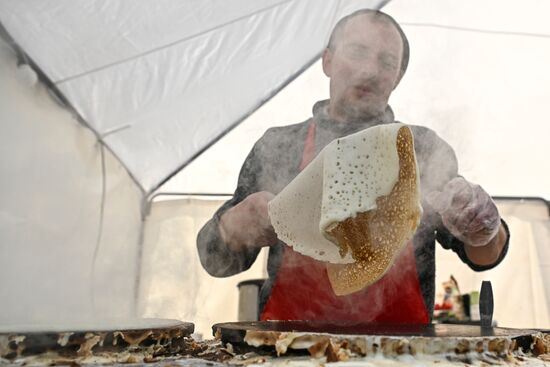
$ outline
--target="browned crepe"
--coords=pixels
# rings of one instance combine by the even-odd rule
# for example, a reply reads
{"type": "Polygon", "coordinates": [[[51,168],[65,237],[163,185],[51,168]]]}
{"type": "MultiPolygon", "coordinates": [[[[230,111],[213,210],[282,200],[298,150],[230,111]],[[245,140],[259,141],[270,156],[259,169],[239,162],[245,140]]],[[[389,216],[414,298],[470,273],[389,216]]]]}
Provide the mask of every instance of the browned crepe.
{"type": "Polygon", "coordinates": [[[372,284],[381,278],[389,269],[397,256],[414,233],[419,222],[422,212],[419,202],[418,174],[416,163],[412,133],[408,127],[401,127],[398,132],[396,143],[399,161],[399,177],[391,192],[385,196],[381,196],[376,199],[377,208],[346,219],[340,222],[326,232],[340,245],[340,255],[344,256],[350,251],[355,262],[350,264],[335,264],[327,263],[327,271],[330,282],[336,295],[347,295],[358,291],[372,284]]]}

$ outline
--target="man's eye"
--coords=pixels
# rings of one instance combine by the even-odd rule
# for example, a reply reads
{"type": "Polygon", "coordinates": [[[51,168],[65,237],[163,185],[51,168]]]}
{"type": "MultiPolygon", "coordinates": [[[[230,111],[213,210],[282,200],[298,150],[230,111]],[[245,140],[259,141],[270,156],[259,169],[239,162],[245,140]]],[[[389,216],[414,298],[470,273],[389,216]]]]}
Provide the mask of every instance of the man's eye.
{"type": "Polygon", "coordinates": [[[396,63],[388,61],[384,61],[386,62],[382,62],[382,65],[385,69],[392,70],[396,69],[397,67],[396,63]]]}

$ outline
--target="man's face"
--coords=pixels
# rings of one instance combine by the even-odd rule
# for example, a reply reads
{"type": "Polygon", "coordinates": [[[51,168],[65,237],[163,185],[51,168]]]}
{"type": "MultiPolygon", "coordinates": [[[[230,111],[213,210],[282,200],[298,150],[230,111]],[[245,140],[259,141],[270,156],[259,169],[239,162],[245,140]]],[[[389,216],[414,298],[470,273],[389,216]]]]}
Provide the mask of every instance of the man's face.
{"type": "Polygon", "coordinates": [[[398,82],[403,51],[403,45],[401,37],[396,28],[386,20],[372,19],[372,15],[364,14],[355,17],[348,21],[338,36],[332,49],[326,50],[323,56],[323,70],[330,79],[330,96],[329,115],[339,120],[353,120],[372,117],[381,114],[386,108],[390,94],[398,82]]]}

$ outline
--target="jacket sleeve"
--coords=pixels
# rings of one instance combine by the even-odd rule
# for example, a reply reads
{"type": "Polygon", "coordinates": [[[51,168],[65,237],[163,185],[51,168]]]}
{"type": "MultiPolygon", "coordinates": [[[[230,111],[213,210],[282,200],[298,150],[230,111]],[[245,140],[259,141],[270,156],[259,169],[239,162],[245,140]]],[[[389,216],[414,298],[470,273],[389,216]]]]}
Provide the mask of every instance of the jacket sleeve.
{"type": "MultiPolygon", "coordinates": [[[[422,190],[428,193],[433,190],[441,191],[447,182],[458,176],[458,165],[455,153],[448,143],[443,140],[432,130],[426,129],[420,133],[425,135],[421,139],[422,148],[419,153],[423,157],[418,157],[421,172],[422,186],[422,190]],[[422,177],[422,171],[425,171],[425,177],[422,177]]],[[[505,246],[497,260],[492,264],[483,266],[475,264],[467,257],[463,243],[452,235],[442,223],[438,214],[438,218],[435,228],[437,241],[441,244],[443,248],[452,250],[458,255],[462,262],[468,265],[473,271],[482,271],[491,269],[498,265],[506,256],[508,249],[510,234],[506,223],[502,219],[502,223],[507,233],[507,240],[505,246]]]]}
{"type": "Polygon", "coordinates": [[[233,197],[219,208],[214,215],[203,227],[200,231],[197,238],[197,245],[199,257],[203,268],[211,275],[217,277],[225,277],[233,275],[248,269],[254,262],[260,250],[261,249],[246,249],[238,252],[230,250],[222,239],[218,227],[220,218],[226,211],[239,203],[249,195],[260,190],[258,186],[258,178],[261,173],[262,167],[260,155],[262,140],[260,139],[255,145],[245,161],[241,169],[236,190],[233,197]]]}

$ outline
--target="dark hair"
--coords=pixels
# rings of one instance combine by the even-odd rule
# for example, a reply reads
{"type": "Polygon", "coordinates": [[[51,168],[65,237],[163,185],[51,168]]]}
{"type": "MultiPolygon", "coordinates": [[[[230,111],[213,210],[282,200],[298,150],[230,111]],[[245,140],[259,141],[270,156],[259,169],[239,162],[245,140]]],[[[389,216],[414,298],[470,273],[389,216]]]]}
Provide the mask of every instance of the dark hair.
{"type": "Polygon", "coordinates": [[[398,82],[402,78],[408,66],[410,49],[408,39],[400,26],[391,16],[378,10],[370,9],[360,9],[340,19],[335,26],[331,34],[327,47],[328,49],[333,50],[336,45],[339,35],[344,29],[346,25],[349,21],[357,16],[366,14],[371,15],[376,19],[386,21],[394,26],[400,35],[403,43],[403,53],[400,68],[400,73],[398,78],[398,82]]]}

